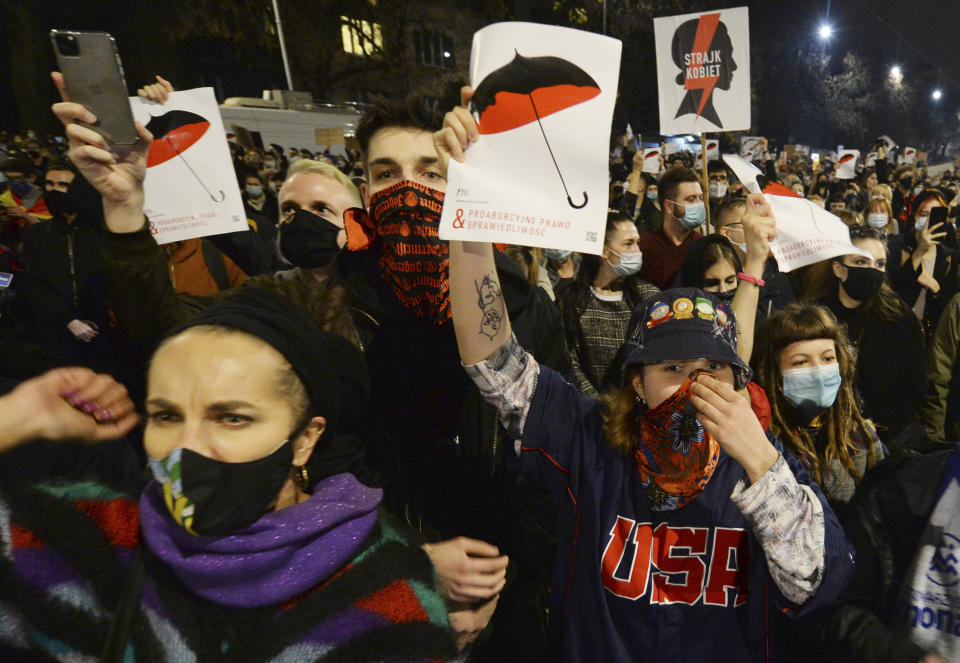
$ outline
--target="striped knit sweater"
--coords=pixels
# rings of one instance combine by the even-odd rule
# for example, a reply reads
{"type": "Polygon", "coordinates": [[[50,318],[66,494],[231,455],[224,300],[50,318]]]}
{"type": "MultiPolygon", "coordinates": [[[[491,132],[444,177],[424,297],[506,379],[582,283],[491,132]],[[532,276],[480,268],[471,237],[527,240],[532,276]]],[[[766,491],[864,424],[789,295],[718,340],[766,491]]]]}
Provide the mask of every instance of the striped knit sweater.
{"type": "MultiPolygon", "coordinates": [[[[279,605],[262,608],[230,608],[195,596],[170,570],[143,546],[144,583],[133,608],[123,661],[257,661],[282,662],[427,661],[446,660],[456,656],[443,601],[434,588],[433,571],[426,555],[382,513],[351,561],[316,587],[279,605]]],[[[99,661],[136,551],[141,547],[138,504],[131,493],[116,489],[102,481],[57,480],[28,484],[3,479],[0,489],[0,661],[99,661]]]]}

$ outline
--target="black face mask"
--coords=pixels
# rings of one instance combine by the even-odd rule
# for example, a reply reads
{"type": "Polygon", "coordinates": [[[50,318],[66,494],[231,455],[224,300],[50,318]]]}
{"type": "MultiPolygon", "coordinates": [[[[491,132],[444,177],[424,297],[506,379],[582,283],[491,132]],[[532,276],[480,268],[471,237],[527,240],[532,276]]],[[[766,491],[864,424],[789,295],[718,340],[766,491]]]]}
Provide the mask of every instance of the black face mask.
{"type": "Polygon", "coordinates": [[[211,459],[188,449],[177,448],[162,460],[149,459],[150,468],[155,478],[160,482],[165,503],[173,519],[186,530],[195,535],[222,536],[234,533],[252,524],[265,514],[278,496],[291,471],[293,460],[292,444],[289,439],[267,457],[247,462],[231,463],[211,459]]]}
{"type": "Polygon", "coordinates": [[[49,190],[44,192],[43,197],[48,209],[53,216],[63,218],[65,214],[75,213],[77,210],[69,194],[65,192],[57,190],[49,190]]]}
{"type": "Polygon", "coordinates": [[[340,228],[318,215],[300,208],[288,222],[281,222],[279,229],[279,246],[281,254],[292,264],[305,269],[315,269],[328,265],[339,250],[338,239],[340,228]]]}
{"type": "Polygon", "coordinates": [[[737,290],[733,289],[723,292],[713,293],[721,302],[727,305],[731,304],[733,300],[737,290]]]}
{"type": "Polygon", "coordinates": [[[868,301],[880,288],[884,281],[884,272],[870,267],[853,267],[844,265],[848,273],[847,280],[842,282],[843,290],[853,299],[862,302],[868,301]]]}

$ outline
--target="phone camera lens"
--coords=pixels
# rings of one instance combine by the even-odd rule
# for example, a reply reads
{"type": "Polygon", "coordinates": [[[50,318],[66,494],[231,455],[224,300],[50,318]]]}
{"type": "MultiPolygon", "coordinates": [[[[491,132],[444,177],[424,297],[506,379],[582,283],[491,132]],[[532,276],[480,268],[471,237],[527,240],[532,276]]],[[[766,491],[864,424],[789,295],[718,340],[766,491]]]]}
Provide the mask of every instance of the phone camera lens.
{"type": "Polygon", "coordinates": [[[71,34],[58,34],[56,40],[58,49],[61,55],[67,57],[74,57],[79,55],[79,45],[75,36],[71,34]]]}

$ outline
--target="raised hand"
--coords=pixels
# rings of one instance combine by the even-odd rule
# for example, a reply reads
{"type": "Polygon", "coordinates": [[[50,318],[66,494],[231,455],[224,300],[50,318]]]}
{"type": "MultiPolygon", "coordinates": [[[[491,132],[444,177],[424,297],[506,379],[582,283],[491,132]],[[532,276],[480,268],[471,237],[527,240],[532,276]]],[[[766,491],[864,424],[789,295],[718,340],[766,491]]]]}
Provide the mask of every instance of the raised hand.
{"type": "Polygon", "coordinates": [[[51,75],[63,101],[53,105],[53,111],[64,125],[70,148],[67,155],[83,176],[102,196],[108,228],[114,232],[133,232],[143,227],[143,182],[146,172],[146,158],[153,136],[139,123],[135,123],[140,142],[132,146],[112,146],[98,133],[78,123],[96,122],[96,116],[82,105],[70,102],[61,73],[55,72],[51,75]]]}
{"type": "Polygon", "coordinates": [[[174,88],[171,83],[160,76],[156,75],[157,82],[152,84],[148,84],[138,89],[138,96],[158,104],[163,104],[167,102],[170,93],[174,92],[174,88]]]}
{"type": "Polygon", "coordinates": [[[691,401],[698,412],[698,419],[713,436],[724,450],[745,469],[751,482],[756,482],[778,460],[779,454],[767,438],[749,403],[736,392],[732,386],[707,375],[699,375],[692,387],[691,401]]]}
{"type": "Polygon", "coordinates": [[[465,152],[471,142],[475,142],[479,137],[479,131],[475,120],[468,109],[468,104],[474,93],[473,87],[465,86],[461,89],[461,104],[445,114],[443,128],[434,134],[434,143],[438,153],[441,171],[445,175],[451,157],[461,162],[465,160],[465,152]]]}

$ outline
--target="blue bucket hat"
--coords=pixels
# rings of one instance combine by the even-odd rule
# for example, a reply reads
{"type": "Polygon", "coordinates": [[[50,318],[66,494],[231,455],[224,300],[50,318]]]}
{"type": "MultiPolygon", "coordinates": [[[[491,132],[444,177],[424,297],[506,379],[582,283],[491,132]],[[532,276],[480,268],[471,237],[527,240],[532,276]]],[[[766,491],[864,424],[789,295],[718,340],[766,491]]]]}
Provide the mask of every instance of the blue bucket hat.
{"type": "Polygon", "coordinates": [[[696,288],[676,288],[664,291],[645,300],[634,312],[629,323],[627,338],[620,354],[624,359],[621,369],[621,380],[630,365],[656,363],[673,360],[709,359],[728,363],[733,370],[736,389],[742,389],[752,379],[752,369],[737,355],[737,334],[735,317],[731,309],[714,295],[696,288]]]}

